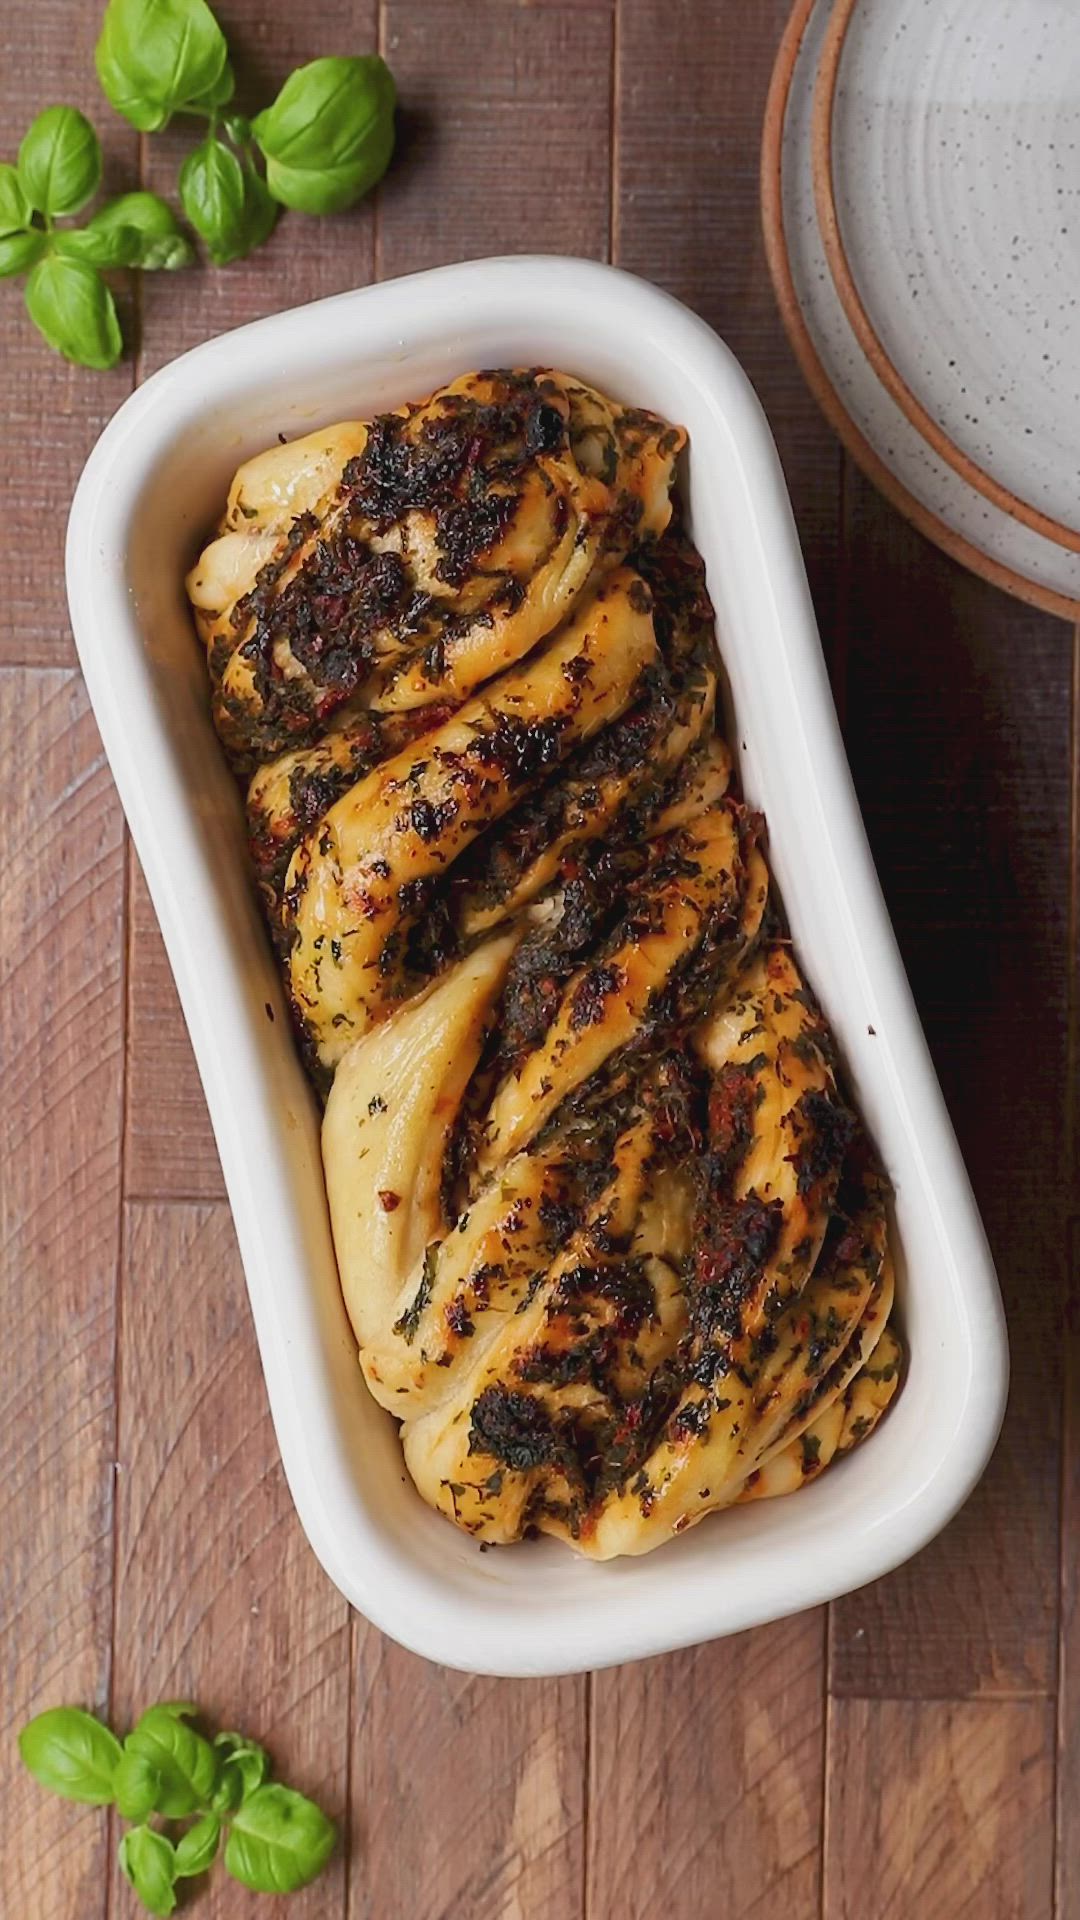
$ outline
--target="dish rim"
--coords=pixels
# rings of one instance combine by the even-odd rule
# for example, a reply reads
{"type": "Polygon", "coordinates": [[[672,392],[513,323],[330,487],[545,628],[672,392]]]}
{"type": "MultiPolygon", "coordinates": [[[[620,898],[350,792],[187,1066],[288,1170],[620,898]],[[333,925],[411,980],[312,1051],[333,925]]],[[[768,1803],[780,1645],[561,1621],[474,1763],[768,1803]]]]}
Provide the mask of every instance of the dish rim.
{"type": "MultiPolygon", "coordinates": [[[[71,510],[67,550],[68,593],[76,642],[98,724],[164,934],[218,1139],[283,1463],[302,1526],[330,1578],[369,1620],[416,1652],[466,1670],[512,1676],[576,1672],[693,1644],[810,1607],[880,1576],[928,1543],[967,1498],[992,1452],[1004,1409],[1008,1364],[1001,1304],[990,1255],[918,1020],[872,865],[837,726],[786,487],[764,415],[744,372],[713,331],[672,297],[620,270],[570,257],[509,256],[435,269],[288,310],[202,344],[161,370],[125,400],[88,458],[71,510]],[[379,1535],[359,1477],[352,1476],[348,1544],[365,1548],[362,1566],[349,1558],[342,1537],[344,1435],[329,1431],[334,1409],[304,1402],[302,1388],[326,1374],[310,1272],[304,1310],[272,1293],[258,1258],[269,1253],[239,1112],[240,1096],[218,1054],[224,1016],[199,977],[202,947],[223,940],[223,913],[203,928],[197,952],[186,916],[192,898],[213,892],[209,861],[196,848],[192,799],[142,739],[109,656],[133,645],[144,669],[148,647],[123,572],[132,515],[172,433],[208,415],[231,367],[254,362],[270,375],[308,355],[320,330],[337,340],[358,312],[407,315],[409,300],[471,298],[475,317],[497,296],[522,314],[553,299],[555,289],[589,313],[607,307],[610,325],[632,326],[695,382],[704,420],[725,436],[755,520],[768,594],[798,675],[802,731],[820,735],[819,808],[826,783],[834,788],[823,816],[833,835],[827,850],[840,877],[838,898],[859,946],[860,964],[887,1005],[902,1042],[908,1098],[940,1145],[934,1206],[947,1196],[955,1222],[947,1245],[967,1342],[959,1444],[888,1510],[885,1494],[873,1539],[829,1539],[830,1551],[793,1561],[783,1542],[760,1555],[773,1584],[751,1566],[741,1580],[732,1544],[725,1582],[679,1580],[679,1544],[666,1548],[672,1613],[661,1621],[627,1599],[617,1622],[610,1607],[560,1601],[522,1610],[522,1622],[447,1589],[379,1535]],[[852,865],[845,878],[832,840],[845,840],[852,865]]],[[[626,1561],[590,1571],[627,1595],[626,1561]]],[[[232,1052],[254,1046],[254,1030],[233,1037],[232,1052]]],[[[144,709],[148,740],[163,721],[144,709]]]]}

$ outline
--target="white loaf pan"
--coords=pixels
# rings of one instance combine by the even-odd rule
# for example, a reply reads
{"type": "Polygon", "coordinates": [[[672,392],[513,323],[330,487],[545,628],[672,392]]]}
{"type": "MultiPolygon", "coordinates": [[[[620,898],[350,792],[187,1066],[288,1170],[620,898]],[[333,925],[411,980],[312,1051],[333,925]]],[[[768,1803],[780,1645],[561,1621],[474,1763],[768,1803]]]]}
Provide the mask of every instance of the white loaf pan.
{"type": "Polygon", "coordinates": [[[240,1244],[277,1435],[294,1501],[313,1548],[342,1593],[375,1624],[416,1651],[452,1666],[504,1675],[563,1673],[620,1662],[730,1633],[821,1602],[874,1579],[920,1549],[952,1516],[982,1473],[1000,1425],[1007,1387],[1007,1347],[994,1269],[879,891],[844,756],[784,481],[762,409],[736,360],[700,319],[649,285],[596,263],[543,257],[472,262],[357,291],[269,318],[202,345],[147,380],[118,411],[89,457],[71,509],[66,576],[75,637],[90,696],[165,939],[206,1092],[240,1244]],[[870,1442],[799,1494],[718,1515],[645,1558],[593,1566],[551,1541],[485,1552],[423,1505],[406,1479],[394,1423],[366,1394],[339,1293],[321,1173],[316,1106],[294,1050],[281,989],[248,874],[241,803],[208,720],[206,671],[181,591],[184,572],[218,514],[236,464],[276,439],[415,399],[466,369],[515,364],[555,365],[686,426],[691,440],[681,487],[705,562],[736,719],[732,737],[747,798],[767,814],[770,856],[802,962],[839,1038],[858,1103],[895,1184],[899,1311],[910,1358],[902,1393],[870,1442]]]}

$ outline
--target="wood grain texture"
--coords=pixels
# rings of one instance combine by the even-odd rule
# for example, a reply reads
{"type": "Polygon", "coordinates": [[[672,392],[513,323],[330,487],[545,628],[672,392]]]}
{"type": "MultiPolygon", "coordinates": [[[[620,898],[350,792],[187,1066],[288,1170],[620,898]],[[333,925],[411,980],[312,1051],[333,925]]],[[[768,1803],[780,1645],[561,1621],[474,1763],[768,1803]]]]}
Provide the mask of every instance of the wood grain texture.
{"type": "MultiPolygon", "coordinates": [[[[3,369],[5,459],[0,470],[0,524],[3,528],[5,590],[0,608],[0,662],[49,665],[66,664],[73,658],[64,592],[63,547],[68,503],[79,471],[97,435],[132,385],[132,365],[128,359],[106,374],[71,367],[46,347],[25,312],[21,280],[0,281],[0,363],[3,369]]],[[[0,12],[0,124],[4,134],[0,158],[12,159],[29,122],[46,106],[59,102],[77,105],[93,120],[105,149],[105,190],[117,193],[137,184],[137,135],[111,111],[97,85],[92,56],[100,19],[97,7],[41,4],[39,0],[7,0],[0,12]]],[[[129,275],[112,276],[126,336],[133,337],[129,275]]]]}
{"type": "Polygon", "coordinates": [[[133,855],[129,896],[131,1007],[129,1011],[129,1084],[127,1088],[127,1138],[125,1142],[125,1191],[130,1198],[157,1198],[161,1200],[218,1200],[226,1194],[202,1086],[169,963],[144,879],[133,855]]]}
{"type": "Polygon", "coordinates": [[[755,0],[752,5],[705,0],[632,0],[620,7],[615,94],[617,121],[613,256],[618,264],[659,283],[696,309],[737,353],[765,405],[787,475],[827,652],[833,625],[839,537],[841,451],[797,368],[776,309],[761,238],[758,173],[761,122],[772,61],[791,0],[755,0]]]}
{"type": "Polygon", "coordinates": [[[835,1703],[830,1712],[830,1776],[825,1835],[823,1920],[1014,1920],[1052,1920],[1053,1705],[1044,1700],[947,1702],[849,1700],[835,1703]]]}
{"type": "Polygon", "coordinates": [[[722,1910],[727,1920],[818,1920],[820,1909],[819,1847],[822,1818],[824,1702],[822,1683],[824,1613],[818,1612],[729,1640],[595,1676],[589,1818],[588,1920],[693,1920],[722,1910]]]}
{"type": "Polygon", "coordinates": [[[1056,1663],[1061,1345],[1066,1189],[1065,1165],[1071,635],[1061,623],[1006,600],[934,551],[853,475],[847,542],[847,745],[887,900],[998,1265],[1009,1322],[1013,1379],[1004,1434],[987,1477],[955,1523],[911,1565],[834,1607],[831,1684],[840,1693],[926,1696],[1053,1691],[1056,1663]]]}
{"type": "Polygon", "coordinates": [[[1080,1820],[1076,1817],[1080,1799],[1080,1573],[1075,1546],[1080,1530],[1080,1217],[1070,1221],[1068,1240],[1068,1272],[1064,1348],[1064,1379],[1062,1447],[1061,1556],[1061,1608],[1059,1648],[1056,1822],[1056,1915],[1063,1920],[1080,1910],[1080,1820]]]}
{"type": "MultiPolygon", "coordinates": [[[[347,1606],[318,1566],[295,1516],[274,1440],[230,1217],[226,1206],[131,1205],[127,1208],[121,1315],[117,1520],[117,1591],[113,1700],[116,1723],[125,1728],[148,1703],[160,1699],[195,1698],[214,1726],[236,1727],[269,1746],[279,1776],[310,1794],[340,1820],[346,1805],[349,1634],[347,1606]]],[[[344,1855],[330,1874],[289,1903],[290,1920],[331,1920],[345,1911],[344,1855]]],[[[232,1920],[264,1911],[262,1904],[218,1872],[200,1898],[199,1916],[232,1920]]],[[[113,1912],[126,1914],[128,1897],[116,1879],[113,1912]]]]}
{"type": "MultiPolygon", "coordinates": [[[[1066,1120],[1066,1178],[1074,1210],[1080,1207],[1080,627],[1078,623],[1072,634],[1070,822],[1068,898],[1068,962],[1069,996],[1067,1058],[1067,1079],[1070,1096],[1066,1120]]],[[[1070,1309],[1076,1316],[1075,1293],[1076,1276],[1075,1266],[1070,1276],[1070,1309]]]]}
{"type": "Polygon", "coordinates": [[[390,172],[381,190],[378,267],[382,279],[455,260],[502,252],[564,252],[604,258],[608,247],[611,21],[608,10],[578,5],[517,7],[498,0],[386,0],[383,50],[398,80],[402,103],[401,163],[390,172]]]}
{"type": "Polygon", "coordinates": [[[131,858],[129,914],[130,952],[129,1074],[125,1152],[125,1192],[130,1198],[223,1199],[224,1183],[201,1083],[157,921],[138,863],[131,858]]]}
{"type": "Polygon", "coordinates": [[[20,1769],[13,1740],[24,1719],[47,1706],[79,1702],[99,1710],[107,1704],[111,1613],[111,1536],[115,1419],[113,1394],[122,1082],[123,849],[120,812],[81,685],[71,672],[0,669],[0,812],[6,833],[0,873],[0,1055],[6,1071],[0,1118],[0,1219],[4,1288],[4,1361],[0,1373],[0,1629],[3,1651],[3,1738],[0,1744],[0,1783],[5,1807],[4,1906],[39,1920],[92,1920],[102,1912],[106,1835],[99,1815],[47,1797],[20,1769]]]}
{"type": "Polygon", "coordinates": [[[400,1649],[357,1618],[354,1625],[353,1828],[355,1855],[349,1920],[496,1920],[578,1920],[582,1913],[585,1717],[585,1687],[577,1680],[512,1682],[473,1677],[433,1666],[400,1649]]]}

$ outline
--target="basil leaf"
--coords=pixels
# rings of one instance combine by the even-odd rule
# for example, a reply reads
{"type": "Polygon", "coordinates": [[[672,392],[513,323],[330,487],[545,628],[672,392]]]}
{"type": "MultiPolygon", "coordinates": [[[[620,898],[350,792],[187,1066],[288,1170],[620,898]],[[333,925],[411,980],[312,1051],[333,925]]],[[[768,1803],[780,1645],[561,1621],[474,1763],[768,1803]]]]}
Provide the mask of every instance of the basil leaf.
{"type": "Polygon", "coordinates": [[[73,214],[89,200],[100,182],[102,163],[100,144],[91,124],[77,109],[69,106],[51,106],[38,115],[25,135],[18,152],[18,181],[32,208],[51,216],[73,214]]]}
{"type": "Polygon", "coordinates": [[[378,161],[369,172],[367,166],[329,169],[320,171],[295,169],[267,158],[267,184],[275,199],[289,209],[311,215],[326,215],[344,210],[355,204],[384,173],[392,153],[393,138],[392,132],[378,161]]]}
{"type": "Polygon", "coordinates": [[[228,147],[211,135],[187,157],[181,170],[179,185],[182,204],[188,219],[204,241],[215,264],[224,265],[247,254],[267,237],[276,219],[276,207],[264,183],[249,165],[244,165],[228,147]]]}
{"type": "Polygon", "coordinates": [[[111,104],[140,130],[153,132],[165,126],[175,109],[191,102],[213,104],[227,67],[227,46],[220,27],[205,0],[109,0],[94,56],[99,80],[111,104]]]}
{"type": "Polygon", "coordinates": [[[218,1780],[210,1800],[210,1810],[221,1817],[234,1811],[240,1804],[243,1797],[243,1778],[230,1759],[226,1759],[221,1768],[218,1780]]]}
{"type": "Polygon", "coordinates": [[[236,1733],[224,1731],[215,1735],[214,1744],[225,1756],[223,1772],[234,1775],[240,1783],[240,1799],[245,1800],[267,1779],[270,1769],[269,1755],[263,1747],[236,1733]]]}
{"type": "Polygon", "coordinates": [[[179,178],[180,197],[187,218],[205,243],[216,263],[223,264],[243,252],[244,173],[239,160],[231,150],[211,135],[185,158],[179,178]]]}
{"type": "Polygon", "coordinates": [[[269,192],[267,184],[249,160],[245,160],[244,166],[245,180],[245,215],[247,223],[247,246],[245,251],[250,252],[267,240],[277,221],[280,209],[279,204],[269,192]]]}
{"type": "Polygon", "coordinates": [[[39,230],[34,229],[10,233],[0,237],[0,277],[6,277],[26,271],[41,257],[47,245],[46,236],[39,230]]]}
{"type": "Polygon", "coordinates": [[[182,1836],[176,1845],[175,1858],[176,1877],[181,1878],[193,1877],[209,1869],[217,1853],[221,1831],[221,1820],[211,1812],[193,1824],[182,1836]]]}
{"type": "Polygon", "coordinates": [[[32,210],[21,185],[16,167],[8,163],[0,163],[0,236],[25,230],[30,225],[32,210]]]}
{"type": "Polygon", "coordinates": [[[113,50],[111,41],[104,27],[95,48],[95,65],[100,85],[112,107],[140,131],[155,132],[163,129],[171,117],[172,107],[145,96],[140,85],[113,50]]]}
{"type": "Polygon", "coordinates": [[[211,111],[215,110],[226,104],[232,97],[235,91],[235,75],[230,62],[227,59],[217,80],[201,94],[195,97],[185,104],[190,107],[211,111]]]}
{"type": "Polygon", "coordinates": [[[269,1768],[269,1756],[266,1749],[246,1736],[232,1730],[221,1730],[213,1737],[213,1745],[227,1757],[231,1757],[244,1753],[258,1756],[267,1772],[269,1768]]]}
{"type": "Polygon", "coordinates": [[[120,1841],[119,1858],[122,1870],[142,1902],[155,1915],[167,1916],[173,1913],[177,1904],[174,1883],[177,1871],[174,1847],[165,1835],[145,1825],[130,1828],[120,1841]]]}
{"type": "Polygon", "coordinates": [[[143,1821],[152,1812],[161,1810],[160,1804],[164,1791],[164,1783],[160,1768],[147,1755],[125,1748],[122,1752],[114,1777],[115,1798],[118,1810],[125,1819],[143,1821]]]}
{"type": "Polygon", "coordinates": [[[231,114],[224,117],[222,123],[227,136],[237,147],[244,147],[251,138],[251,122],[242,114],[231,114]]]}
{"type": "Polygon", "coordinates": [[[77,364],[102,369],[110,367],[119,359],[123,346],[114,299],[95,269],[78,261],[48,255],[34,266],[26,285],[25,296],[29,314],[48,344],[77,364]]]}
{"type": "Polygon", "coordinates": [[[181,1818],[208,1806],[218,1779],[219,1761],[209,1741],[187,1724],[185,1716],[191,1711],[186,1702],[174,1707],[165,1704],[153,1707],[142,1716],[125,1740],[125,1751],[142,1755],[156,1767],[161,1777],[161,1785],[156,1809],[169,1818],[181,1818]]]}
{"type": "Polygon", "coordinates": [[[275,101],[252,121],[252,132],[267,161],[267,183],[273,196],[292,209],[319,214],[342,210],[366,193],[384,173],[393,150],[396,91],[390,70],[378,55],[320,58],[294,71],[286,80],[275,101]]]}
{"type": "Polygon", "coordinates": [[[225,1850],[225,1866],[231,1875],[253,1890],[264,1892],[291,1892],[307,1884],[321,1872],[334,1849],[336,1828],[316,1804],[299,1793],[278,1784],[261,1785],[234,1814],[225,1850]]]}
{"type": "Polygon", "coordinates": [[[30,1721],[18,1735],[19,1752],[24,1765],[41,1785],[66,1798],[94,1805],[109,1805],[114,1799],[113,1776],[120,1758],[120,1746],[113,1733],[94,1716],[81,1709],[61,1707],[45,1711],[30,1721]]]}
{"type": "MultiPolygon", "coordinates": [[[[193,249],[180,228],[174,212],[162,198],[148,191],[136,191],[116,197],[95,214],[83,232],[103,235],[122,228],[131,238],[131,257],[124,263],[148,270],[178,268],[189,264],[193,257],[193,249]]],[[[187,1711],[193,1713],[195,1708],[184,1703],[187,1711]]]]}
{"type": "Polygon", "coordinates": [[[80,260],[97,269],[113,269],[136,265],[139,249],[139,235],[132,229],[116,226],[104,231],[94,231],[92,223],[85,228],[56,231],[52,237],[53,250],[61,257],[80,260]]]}

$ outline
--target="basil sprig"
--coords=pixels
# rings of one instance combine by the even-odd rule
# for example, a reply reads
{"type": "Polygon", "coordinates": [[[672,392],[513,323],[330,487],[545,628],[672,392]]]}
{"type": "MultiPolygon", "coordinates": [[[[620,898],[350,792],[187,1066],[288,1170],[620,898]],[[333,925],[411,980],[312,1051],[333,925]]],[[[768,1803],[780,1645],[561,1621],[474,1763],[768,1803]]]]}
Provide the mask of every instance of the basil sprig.
{"type": "Polygon", "coordinates": [[[102,170],[101,146],[90,122],[75,107],[47,107],[32,123],[19,147],[17,164],[0,163],[0,278],[26,273],[25,301],[29,315],[48,344],[73,362],[98,369],[113,366],[123,349],[114,295],[101,276],[101,270],[125,267],[179,267],[191,260],[191,249],[167,204],[148,191],[123,195],[103,205],[83,227],[62,227],[55,223],[82,210],[98,189],[102,170]]]}
{"type": "Polygon", "coordinates": [[[135,1822],[122,1835],[119,1851],[121,1869],[149,1913],[168,1916],[177,1908],[177,1882],[204,1874],[212,1867],[224,1838],[223,1865],[231,1876],[256,1892],[290,1892],[308,1884],[326,1867],[336,1843],[336,1827],[316,1804],[291,1788],[268,1780],[270,1761],[265,1749],[238,1733],[225,1730],[208,1739],[196,1726],[197,1709],[191,1702],[173,1701],[148,1707],[122,1742],[98,1718],[79,1708],[53,1708],[31,1720],[18,1737],[22,1762],[42,1785],[66,1798],[98,1805],[114,1804],[122,1818],[135,1822]]]}
{"type": "MultiPolygon", "coordinates": [[[[368,193],[386,171],[394,148],[396,91],[391,72],[378,55],[322,57],[290,73],[274,101],[252,118],[231,109],[235,83],[225,35],[206,0],[108,0],[95,53],[97,74],[109,103],[141,132],[157,133],[179,114],[208,122],[205,134],[184,159],[177,184],[184,213],[216,267],[243,258],[268,239],[282,206],[315,216],[342,211],[368,193]]],[[[148,191],[126,193],[106,203],[81,227],[57,227],[86,206],[101,185],[102,157],[99,139],[87,118],[75,108],[57,104],[37,115],[19,149],[17,165],[0,162],[0,278],[28,274],[25,305],[47,343],[73,362],[97,368],[112,367],[123,348],[114,294],[100,275],[114,269],[172,269],[189,264],[193,251],[167,203],[148,191]]]]}
{"type": "Polygon", "coordinates": [[[109,0],[94,59],[104,92],[115,109],[142,131],[157,131],[179,113],[209,120],[209,134],[184,162],[179,187],[185,212],[218,266],[245,255],[269,236],[279,205],[314,215],[344,210],[368,192],[386,170],[394,145],[395,84],[386,63],[377,55],[323,57],[290,73],[274,102],[253,118],[222,111],[233,98],[233,79],[225,37],[205,0],[109,0]],[[256,162],[259,155],[265,164],[265,179],[256,162]]]}

